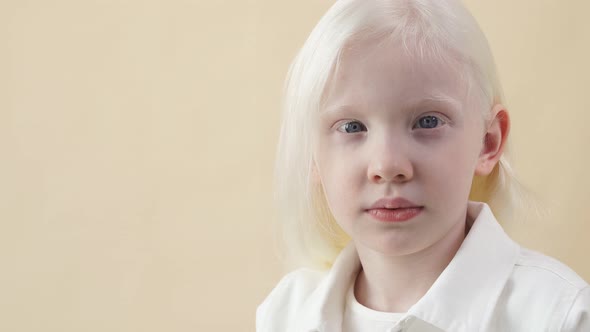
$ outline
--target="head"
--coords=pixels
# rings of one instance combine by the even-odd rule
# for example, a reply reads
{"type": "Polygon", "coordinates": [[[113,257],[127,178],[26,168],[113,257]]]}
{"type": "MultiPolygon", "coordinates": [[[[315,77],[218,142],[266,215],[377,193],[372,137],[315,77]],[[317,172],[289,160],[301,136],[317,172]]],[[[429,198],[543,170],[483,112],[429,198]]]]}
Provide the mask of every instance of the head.
{"type": "Polygon", "coordinates": [[[277,164],[277,184],[279,208],[284,215],[285,237],[289,246],[304,262],[327,267],[350,238],[390,254],[406,254],[427,246],[458,223],[465,212],[468,199],[486,201],[498,216],[509,209],[511,176],[506,159],[502,157],[508,130],[508,120],[488,43],[477,24],[460,2],[453,0],[343,0],[336,3],[320,21],[291,66],[285,92],[284,114],[277,164]],[[423,207],[418,221],[402,232],[381,232],[380,225],[372,224],[364,211],[382,197],[404,197],[423,207]]]}

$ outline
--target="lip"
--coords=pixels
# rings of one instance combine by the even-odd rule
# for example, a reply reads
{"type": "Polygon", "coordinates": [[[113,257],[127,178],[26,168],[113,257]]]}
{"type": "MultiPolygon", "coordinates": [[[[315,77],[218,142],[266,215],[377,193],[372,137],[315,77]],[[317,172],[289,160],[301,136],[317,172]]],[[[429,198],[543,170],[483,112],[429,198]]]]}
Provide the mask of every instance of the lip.
{"type": "Polygon", "coordinates": [[[417,204],[413,202],[402,197],[395,198],[382,198],[376,201],[369,209],[390,209],[409,208],[422,207],[417,204]]]}
{"type": "Polygon", "coordinates": [[[424,207],[402,197],[398,197],[396,198],[382,198],[377,201],[369,208],[365,210],[370,216],[380,221],[387,222],[401,222],[409,220],[413,218],[422,212],[423,208],[424,207]]]}

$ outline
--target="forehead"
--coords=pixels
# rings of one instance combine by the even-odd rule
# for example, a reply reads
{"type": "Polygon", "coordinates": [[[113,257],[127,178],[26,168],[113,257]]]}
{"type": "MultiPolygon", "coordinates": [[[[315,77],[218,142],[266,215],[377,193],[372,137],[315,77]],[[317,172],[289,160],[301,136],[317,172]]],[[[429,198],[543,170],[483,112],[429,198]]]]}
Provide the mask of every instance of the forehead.
{"type": "Polygon", "coordinates": [[[464,67],[449,50],[437,55],[426,55],[418,50],[411,50],[399,42],[372,39],[368,40],[358,41],[345,47],[324,92],[324,108],[329,108],[335,104],[378,103],[410,103],[424,99],[452,99],[462,104],[466,103],[468,86],[464,67]]]}

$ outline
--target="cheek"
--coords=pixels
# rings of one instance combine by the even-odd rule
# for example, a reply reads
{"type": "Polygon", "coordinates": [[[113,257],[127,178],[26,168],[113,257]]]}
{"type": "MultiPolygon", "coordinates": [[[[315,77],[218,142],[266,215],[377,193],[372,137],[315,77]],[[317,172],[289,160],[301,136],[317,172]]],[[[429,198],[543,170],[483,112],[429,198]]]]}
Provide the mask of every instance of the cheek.
{"type": "Polygon", "coordinates": [[[337,153],[327,151],[321,154],[322,157],[318,160],[319,176],[327,202],[334,217],[339,221],[345,219],[351,212],[350,208],[354,206],[353,202],[358,201],[362,184],[362,168],[357,158],[348,158],[337,153]]]}
{"type": "Polygon", "coordinates": [[[344,186],[353,186],[353,179],[357,179],[362,170],[362,159],[357,151],[351,151],[341,148],[335,147],[333,148],[327,148],[319,150],[318,161],[318,167],[320,170],[322,182],[325,186],[344,189],[344,186]]]}
{"type": "Polygon", "coordinates": [[[427,182],[431,184],[430,189],[444,195],[454,192],[460,193],[462,195],[469,190],[472,181],[478,154],[474,149],[473,144],[469,144],[464,140],[454,140],[454,142],[450,142],[443,148],[431,151],[430,156],[423,164],[424,168],[421,173],[425,178],[431,179],[427,182]]]}
{"type": "Polygon", "coordinates": [[[339,202],[337,201],[342,201],[358,191],[358,176],[354,175],[359,173],[352,161],[347,163],[334,163],[322,169],[320,177],[324,190],[329,200],[339,202]]]}

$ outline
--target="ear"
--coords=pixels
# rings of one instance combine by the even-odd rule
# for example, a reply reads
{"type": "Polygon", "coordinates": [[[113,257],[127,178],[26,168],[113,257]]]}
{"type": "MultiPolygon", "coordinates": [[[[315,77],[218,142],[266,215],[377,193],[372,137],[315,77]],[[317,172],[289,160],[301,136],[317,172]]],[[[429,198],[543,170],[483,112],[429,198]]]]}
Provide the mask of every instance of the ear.
{"type": "Polygon", "coordinates": [[[508,113],[505,107],[499,103],[493,106],[491,111],[492,115],[492,119],[487,129],[482,150],[478,159],[475,171],[475,175],[482,176],[486,176],[490,174],[500,159],[504,150],[510,128],[510,121],[508,113]]]}

